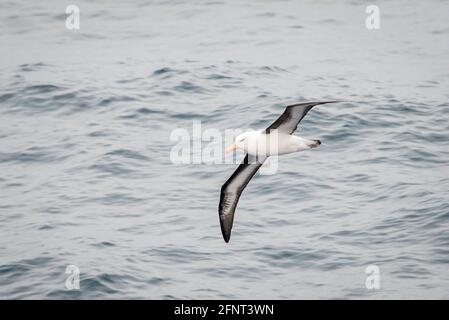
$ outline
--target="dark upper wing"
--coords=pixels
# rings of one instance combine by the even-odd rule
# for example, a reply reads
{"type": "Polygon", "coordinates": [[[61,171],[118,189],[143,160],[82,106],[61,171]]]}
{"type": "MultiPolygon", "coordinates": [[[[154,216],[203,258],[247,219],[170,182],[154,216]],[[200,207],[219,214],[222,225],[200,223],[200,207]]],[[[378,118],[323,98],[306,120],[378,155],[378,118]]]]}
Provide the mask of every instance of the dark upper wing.
{"type": "Polygon", "coordinates": [[[221,189],[221,193],[219,207],[219,215],[222,234],[225,242],[229,241],[234,218],[234,213],[239,199],[242,192],[251,179],[262,165],[266,158],[256,158],[247,154],[244,160],[233,174],[224,184],[221,189]]]}
{"type": "Polygon", "coordinates": [[[316,105],[337,102],[339,101],[327,101],[325,102],[317,102],[303,103],[287,106],[285,110],[277,120],[268,127],[265,131],[268,134],[271,130],[276,129],[283,133],[291,134],[295,131],[297,127],[300,122],[311,109],[316,105]]]}

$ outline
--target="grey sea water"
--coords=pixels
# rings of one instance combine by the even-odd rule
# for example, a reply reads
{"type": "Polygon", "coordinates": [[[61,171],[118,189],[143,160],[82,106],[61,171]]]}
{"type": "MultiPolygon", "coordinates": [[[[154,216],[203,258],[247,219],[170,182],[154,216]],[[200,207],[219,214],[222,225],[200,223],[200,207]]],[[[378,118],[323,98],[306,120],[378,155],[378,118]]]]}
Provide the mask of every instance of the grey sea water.
{"type": "Polygon", "coordinates": [[[65,29],[65,5],[62,1],[0,1],[0,299],[76,299],[269,298],[282,299],[313,298],[348,299],[449,298],[449,48],[449,1],[375,1],[380,9],[380,30],[368,30],[365,25],[367,1],[195,1],[74,1],[81,10],[80,30],[65,29]],[[177,166],[170,161],[171,131],[181,128],[192,132],[192,121],[201,121],[202,129],[265,128],[280,114],[287,103],[340,98],[348,102],[317,107],[303,120],[298,133],[324,141],[319,149],[281,157],[277,174],[256,176],[247,187],[238,206],[231,243],[225,244],[221,237],[217,211],[220,188],[237,165],[190,164],[177,166]],[[365,267],[376,264],[380,271],[380,290],[367,290],[365,267]],[[80,269],[80,290],[66,290],[66,266],[75,265],[80,269]]]}

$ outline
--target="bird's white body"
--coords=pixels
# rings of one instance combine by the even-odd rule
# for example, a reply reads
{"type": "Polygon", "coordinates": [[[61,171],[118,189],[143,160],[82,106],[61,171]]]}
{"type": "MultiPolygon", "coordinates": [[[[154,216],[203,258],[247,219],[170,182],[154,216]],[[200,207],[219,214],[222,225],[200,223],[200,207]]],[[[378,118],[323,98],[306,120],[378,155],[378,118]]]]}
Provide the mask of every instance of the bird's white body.
{"type": "Polygon", "coordinates": [[[320,144],[319,140],[311,140],[296,136],[279,132],[275,130],[267,134],[263,131],[251,131],[243,133],[236,138],[236,144],[237,148],[241,149],[253,156],[270,156],[287,154],[297,152],[316,147],[320,144]]]}

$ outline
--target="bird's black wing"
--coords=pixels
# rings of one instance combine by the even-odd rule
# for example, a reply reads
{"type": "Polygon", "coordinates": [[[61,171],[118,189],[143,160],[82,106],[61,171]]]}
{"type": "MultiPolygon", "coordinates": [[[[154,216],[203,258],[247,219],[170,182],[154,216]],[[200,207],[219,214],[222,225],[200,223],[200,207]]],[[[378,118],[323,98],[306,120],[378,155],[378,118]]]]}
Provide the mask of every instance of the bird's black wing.
{"type": "Polygon", "coordinates": [[[265,157],[254,157],[247,154],[244,160],[232,175],[224,184],[221,189],[219,208],[219,215],[222,234],[225,242],[229,242],[234,218],[234,213],[239,199],[242,192],[249,182],[266,159],[265,157]]]}
{"type": "Polygon", "coordinates": [[[291,134],[296,130],[299,123],[314,106],[327,103],[340,102],[338,101],[327,101],[325,102],[317,102],[303,103],[287,106],[285,110],[277,120],[268,127],[265,131],[268,135],[271,130],[277,129],[280,133],[291,134]]]}

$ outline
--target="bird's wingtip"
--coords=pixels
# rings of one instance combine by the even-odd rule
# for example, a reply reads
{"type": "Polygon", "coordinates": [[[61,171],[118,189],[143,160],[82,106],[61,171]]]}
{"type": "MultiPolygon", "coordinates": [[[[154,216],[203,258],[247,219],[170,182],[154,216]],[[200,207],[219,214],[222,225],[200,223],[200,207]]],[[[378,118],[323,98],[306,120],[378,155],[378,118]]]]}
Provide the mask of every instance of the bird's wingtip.
{"type": "Polygon", "coordinates": [[[323,104],[334,103],[347,102],[343,100],[332,100],[330,101],[317,102],[317,104],[323,104]]]}
{"type": "Polygon", "coordinates": [[[293,104],[287,105],[287,107],[291,107],[304,106],[308,105],[309,106],[314,106],[324,104],[333,103],[346,102],[348,101],[340,100],[332,100],[328,101],[324,101],[306,102],[293,104]]]}
{"type": "Polygon", "coordinates": [[[222,233],[224,241],[227,243],[230,241],[231,233],[229,229],[229,232],[227,232],[224,230],[222,230],[222,233]]]}

